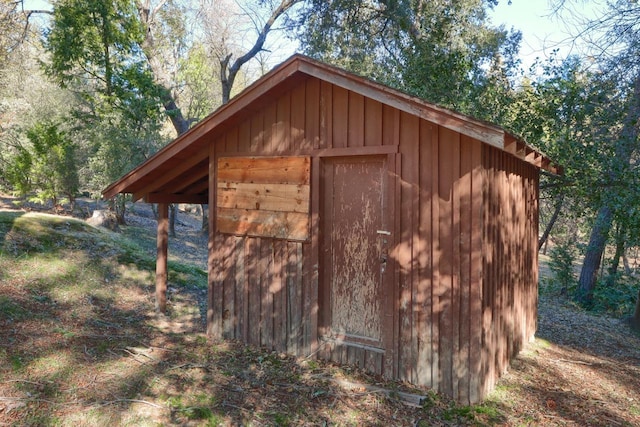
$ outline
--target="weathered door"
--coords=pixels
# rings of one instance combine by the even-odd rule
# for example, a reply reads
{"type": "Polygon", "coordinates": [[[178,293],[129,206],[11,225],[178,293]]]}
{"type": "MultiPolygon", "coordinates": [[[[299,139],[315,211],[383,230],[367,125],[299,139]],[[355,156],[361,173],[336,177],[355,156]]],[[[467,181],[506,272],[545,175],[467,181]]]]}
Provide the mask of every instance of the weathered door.
{"type": "MultiPolygon", "coordinates": [[[[352,361],[353,357],[344,355],[345,347],[347,352],[357,349],[362,353],[363,365],[371,358],[367,351],[384,355],[385,334],[391,333],[384,323],[384,315],[389,304],[384,284],[387,252],[390,237],[386,206],[387,156],[368,156],[343,158],[323,159],[322,168],[321,280],[320,305],[320,334],[324,340],[342,348],[344,356],[331,358],[352,361]]],[[[381,369],[382,359],[374,363],[381,369]]]]}

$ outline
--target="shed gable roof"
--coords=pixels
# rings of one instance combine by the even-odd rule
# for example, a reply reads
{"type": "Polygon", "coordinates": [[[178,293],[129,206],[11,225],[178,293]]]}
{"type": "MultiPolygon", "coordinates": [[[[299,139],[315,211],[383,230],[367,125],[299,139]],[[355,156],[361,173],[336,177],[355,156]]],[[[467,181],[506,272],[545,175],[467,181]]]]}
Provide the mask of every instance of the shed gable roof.
{"type": "Polygon", "coordinates": [[[181,135],[142,164],[108,187],[103,192],[103,198],[110,198],[119,193],[132,193],[135,201],[142,198],[150,202],[168,202],[207,203],[208,192],[209,154],[209,144],[217,134],[258,105],[265,102],[281,91],[310,78],[316,78],[364,96],[470,137],[509,153],[522,160],[554,173],[560,173],[560,168],[547,157],[499,127],[441,107],[337,68],[311,59],[302,55],[296,54],[271,71],[185,133],[181,135]]]}

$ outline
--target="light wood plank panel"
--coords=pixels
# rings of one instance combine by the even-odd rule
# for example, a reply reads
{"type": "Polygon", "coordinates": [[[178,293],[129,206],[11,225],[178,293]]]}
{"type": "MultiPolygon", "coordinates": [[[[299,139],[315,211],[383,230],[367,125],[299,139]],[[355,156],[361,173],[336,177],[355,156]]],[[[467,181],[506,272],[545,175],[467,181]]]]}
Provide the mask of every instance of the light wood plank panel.
{"type": "Polygon", "coordinates": [[[282,184],[226,183],[218,182],[217,207],[223,208],[260,210],[284,212],[292,212],[309,213],[310,185],[282,184]]]}
{"type": "Polygon", "coordinates": [[[219,232],[240,235],[267,237],[300,241],[306,241],[309,235],[309,215],[305,213],[261,211],[241,209],[234,209],[218,208],[217,213],[218,221],[217,226],[219,232]]]}
{"type": "Polygon", "coordinates": [[[219,159],[218,164],[217,178],[219,182],[273,183],[286,184],[309,184],[310,178],[310,157],[226,157],[219,159]]]}

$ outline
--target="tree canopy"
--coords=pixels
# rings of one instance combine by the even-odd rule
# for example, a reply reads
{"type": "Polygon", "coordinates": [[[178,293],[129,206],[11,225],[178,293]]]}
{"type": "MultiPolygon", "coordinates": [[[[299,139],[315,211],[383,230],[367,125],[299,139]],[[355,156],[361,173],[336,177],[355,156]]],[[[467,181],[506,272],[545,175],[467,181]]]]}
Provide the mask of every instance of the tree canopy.
{"type": "Polygon", "coordinates": [[[462,0],[439,2],[407,0],[381,1],[328,0],[308,2],[300,22],[300,37],[302,48],[307,54],[372,78],[435,103],[481,118],[492,118],[492,109],[478,99],[492,96],[488,93],[499,88],[498,82],[502,76],[510,76],[517,71],[517,55],[521,34],[492,26],[488,18],[487,10],[495,5],[496,1],[462,0]]]}

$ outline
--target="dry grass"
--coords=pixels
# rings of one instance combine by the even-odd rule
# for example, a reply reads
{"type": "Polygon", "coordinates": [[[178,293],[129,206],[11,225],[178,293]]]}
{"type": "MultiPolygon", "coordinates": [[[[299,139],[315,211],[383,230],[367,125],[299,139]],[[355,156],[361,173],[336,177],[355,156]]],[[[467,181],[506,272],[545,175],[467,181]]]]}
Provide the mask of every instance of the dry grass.
{"type": "Polygon", "coordinates": [[[258,425],[640,425],[640,339],[617,320],[591,316],[573,307],[550,300],[541,300],[540,337],[524,351],[484,405],[460,406],[435,393],[384,381],[348,367],[339,367],[312,360],[302,360],[234,343],[208,341],[204,335],[201,311],[206,278],[200,269],[171,263],[169,315],[158,319],[153,312],[153,259],[134,241],[96,229],[73,219],[12,211],[0,213],[0,425],[60,426],[258,425]],[[343,388],[336,379],[379,385],[393,391],[387,395],[364,388],[343,388]],[[418,408],[404,405],[396,391],[407,391],[424,395],[423,406],[418,408]]]}

